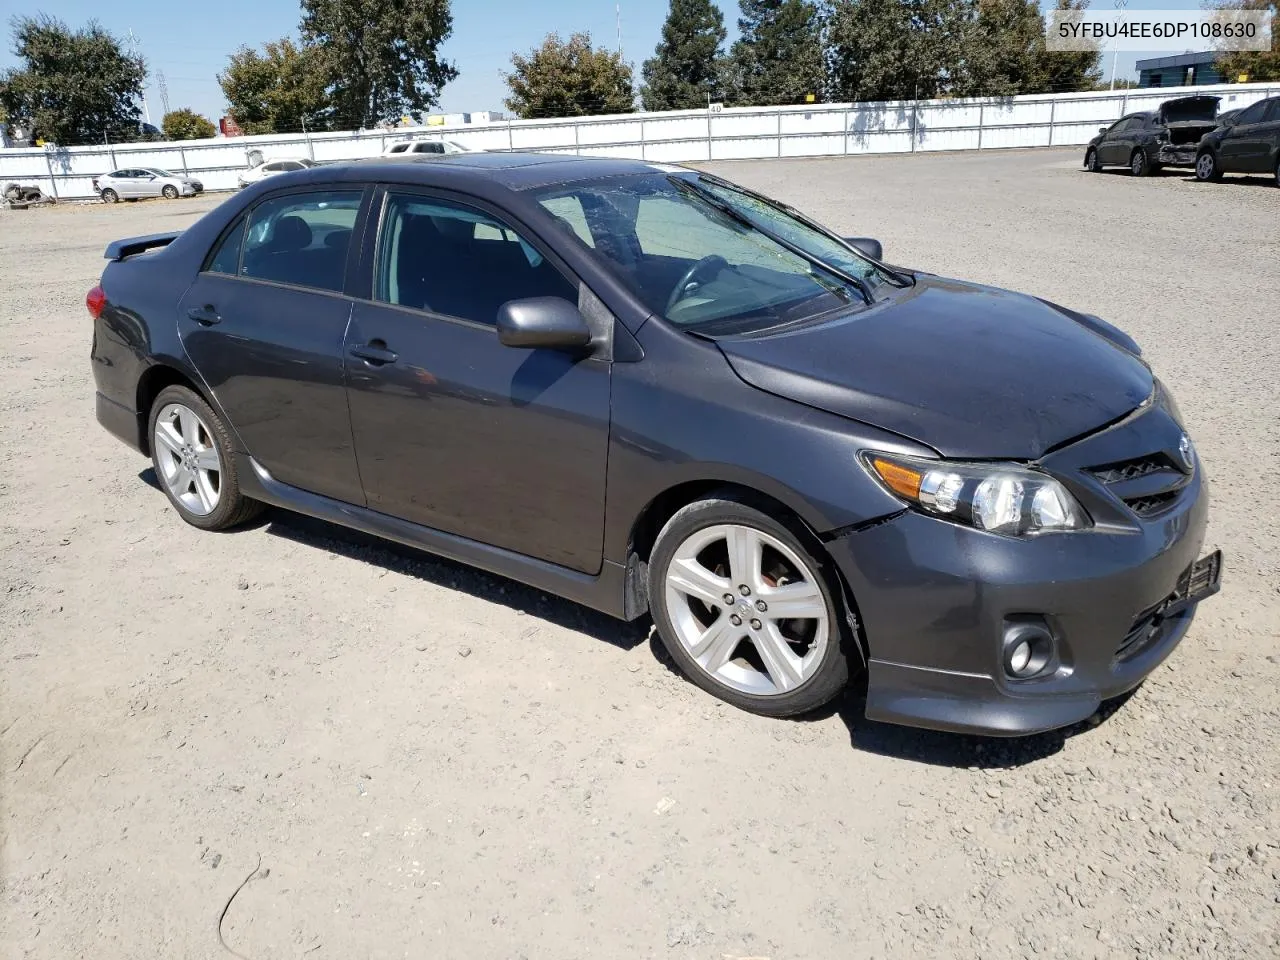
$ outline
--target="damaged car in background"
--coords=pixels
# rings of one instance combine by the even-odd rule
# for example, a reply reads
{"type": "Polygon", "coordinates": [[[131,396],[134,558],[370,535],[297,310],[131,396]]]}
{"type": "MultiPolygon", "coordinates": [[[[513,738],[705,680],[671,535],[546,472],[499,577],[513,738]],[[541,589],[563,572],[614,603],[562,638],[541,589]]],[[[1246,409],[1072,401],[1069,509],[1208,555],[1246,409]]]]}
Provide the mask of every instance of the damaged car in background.
{"type": "Polygon", "coordinates": [[[1216,96],[1195,95],[1165,101],[1157,110],[1127,114],[1109,127],[1100,128],[1099,134],[1088,143],[1084,160],[1085,168],[1096,173],[1108,166],[1127,166],[1134,176],[1147,176],[1165,166],[1194,168],[1200,139],[1219,127],[1218,108],[1221,98],[1216,96]]]}

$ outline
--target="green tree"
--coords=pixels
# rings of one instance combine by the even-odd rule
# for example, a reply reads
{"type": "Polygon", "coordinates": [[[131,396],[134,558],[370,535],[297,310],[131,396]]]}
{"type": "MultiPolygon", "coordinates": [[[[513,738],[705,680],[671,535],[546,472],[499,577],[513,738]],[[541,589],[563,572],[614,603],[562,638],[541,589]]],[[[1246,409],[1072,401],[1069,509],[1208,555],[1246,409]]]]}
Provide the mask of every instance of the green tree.
{"type": "Polygon", "coordinates": [[[302,34],[305,43],[316,48],[323,64],[337,128],[372,127],[382,122],[395,121],[405,114],[423,112],[437,105],[442,88],[459,75],[455,65],[439,56],[438,47],[451,35],[453,26],[449,0],[302,0],[302,34]]]}
{"type": "Polygon", "coordinates": [[[642,67],[641,99],[646,110],[692,109],[722,98],[721,84],[723,54],[722,45],[727,35],[721,11],[709,0],[671,0],[669,12],[662,29],[661,40],[655,49],[655,56],[645,61],[642,67]]]}
{"type": "Polygon", "coordinates": [[[115,140],[136,140],[139,133],[139,100],[146,75],[145,60],[125,52],[119,41],[95,22],[74,31],[61,21],[43,14],[38,17],[18,17],[13,20],[14,52],[23,65],[0,74],[0,103],[12,124],[30,128],[32,137],[65,146],[115,140]]]}
{"type": "Polygon", "coordinates": [[[1271,12],[1272,45],[1270,51],[1234,51],[1221,53],[1216,60],[1216,65],[1225,82],[1238,82],[1241,75],[1248,76],[1248,82],[1272,82],[1280,80],[1280,4],[1273,0],[1230,0],[1216,4],[1219,10],[1267,10],[1271,12]]]}
{"type": "Polygon", "coordinates": [[[218,78],[232,117],[246,134],[285,133],[329,128],[331,108],[326,88],[326,76],[319,55],[314,49],[299,46],[287,38],[265,44],[261,53],[244,46],[232,55],[227,68],[218,78]]]}
{"type": "Polygon", "coordinates": [[[203,116],[187,108],[181,108],[165,114],[160,127],[167,140],[189,140],[215,137],[217,130],[213,123],[203,116]]]}
{"type": "Polygon", "coordinates": [[[824,57],[822,37],[822,17],[817,6],[808,0],[740,0],[739,38],[733,45],[726,63],[726,84],[733,104],[739,106],[779,105],[805,102],[807,96],[821,94],[824,84],[824,57]]]}
{"type": "Polygon", "coordinates": [[[505,101],[506,106],[523,117],[567,117],[634,112],[633,67],[621,59],[620,54],[592,46],[590,34],[576,32],[565,43],[553,32],[527,56],[512,55],[513,72],[504,76],[512,94],[505,101]]]}
{"type": "MultiPolygon", "coordinates": [[[[1102,74],[1100,69],[1101,55],[1097,48],[1087,51],[1047,51],[1042,47],[1042,72],[1041,89],[1027,92],[1051,92],[1084,91],[1095,89],[1101,81],[1102,74]]],[[[1087,9],[1090,0],[1057,0],[1056,8],[1063,11],[1087,9]]]]}

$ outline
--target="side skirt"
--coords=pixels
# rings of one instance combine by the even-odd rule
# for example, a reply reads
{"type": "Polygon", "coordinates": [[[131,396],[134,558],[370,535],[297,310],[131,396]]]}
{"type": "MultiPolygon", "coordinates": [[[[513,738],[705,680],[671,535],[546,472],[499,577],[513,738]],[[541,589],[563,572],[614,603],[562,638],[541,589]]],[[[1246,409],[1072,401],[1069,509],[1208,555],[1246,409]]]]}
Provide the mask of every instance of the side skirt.
{"type": "Polygon", "coordinates": [[[237,453],[237,472],[245,495],[278,507],[343,526],[469,565],[517,581],[624,620],[624,591],[625,567],[604,559],[600,574],[594,576],[371,510],[305,491],[277,480],[250,456],[237,453]]]}

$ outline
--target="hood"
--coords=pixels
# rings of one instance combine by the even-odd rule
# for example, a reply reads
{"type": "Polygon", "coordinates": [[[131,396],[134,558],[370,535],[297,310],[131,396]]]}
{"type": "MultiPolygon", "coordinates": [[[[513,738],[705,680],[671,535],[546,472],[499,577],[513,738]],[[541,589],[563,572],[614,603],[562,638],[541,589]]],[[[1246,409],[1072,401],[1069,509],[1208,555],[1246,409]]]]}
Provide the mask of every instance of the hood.
{"type": "Polygon", "coordinates": [[[1054,447],[1115,421],[1142,404],[1155,389],[1152,374],[1139,358],[1108,337],[1109,326],[1098,320],[1091,329],[1062,309],[1025,295],[958,281],[919,276],[916,285],[868,309],[792,331],[763,336],[717,339],[718,345],[739,377],[759,389],[906,436],[953,458],[1035,460],[1054,447]]]}
{"type": "Polygon", "coordinates": [[[1172,99],[1162,104],[1158,110],[1165,123],[1196,122],[1211,123],[1215,120],[1221,97],[1198,95],[1172,99]]]}

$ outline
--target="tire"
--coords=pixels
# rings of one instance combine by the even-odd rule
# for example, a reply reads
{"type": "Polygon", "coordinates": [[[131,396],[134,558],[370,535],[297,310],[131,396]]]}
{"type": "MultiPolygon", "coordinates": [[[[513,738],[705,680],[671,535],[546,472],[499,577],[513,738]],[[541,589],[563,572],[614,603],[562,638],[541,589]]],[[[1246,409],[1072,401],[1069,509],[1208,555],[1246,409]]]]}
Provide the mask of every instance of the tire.
{"type": "Polygon", "coordinates": [[[1090,148],[1087,152],[1085,158],[1085,167],[1088,171],[1096,173],[1102,172],[1103,168],[1098,159],[1098,154],[1096,149],[1090,148]]]}
{"type": "Polygon", "coordinates": [[[1278,158],[1274,172],[1274,184],[1280,189],[1280,158],[1278,158]]]}
{"type": "Polygon", "coordinates": [[[175,186],[171,185],[165,185],[162,189],[162,194],[165,199],[174,200],[178,198],[179,192],[175,186]]]}
{"type": "Polygon", "coordinates": [[[1220,163],[1215,155],[1208,149],[1196,156],[1195,177],[1199,182],[1211,182],[1221,180],[1223,175],[1220,163]]]}
{"type": "Polygon", "coordinates": [[[260,513],[264,505],[242,495],[238,484],[229,433],[224,423],[202,397],[185,386],[175,385],[163,389],[154,400],[148,419],[148,435],[157,481],[183,520],[202,530],[223,530],[242,524],[260,513]]]}
{"type": "Polygon", "coordinates": [[[1145,152],[1144,148],[1139,148],[1132,154],[1129,165],[1131,174],[1136,177],[1143,177],[1149,175],[1152,169],[1145,152]]]}
{"type": "Polygon", "coordinates": [[[111,204],[117,203],[119,199],[117,192],[110,188],[106,188],[101,193],[101,198],[104,203],[111,204]]]}
{"type": "Polygon", "coordinates": [[[676,512],[659,534],[647,567],[650,608],[660,638],[674,661],[693,683],[732,705],[757,714],[776,717],[794,716],[817,709],[838,695],[849,681],[848,643],[854,642],[838,580],[824,561],[789,526],[730,494],[693,503],[676,512]],[[787,618],[777,616],[784,601],[790,610],[807,615],[787,618]],[[742,560],[730,560],[730,550],[737,550],[742,560]]]}

